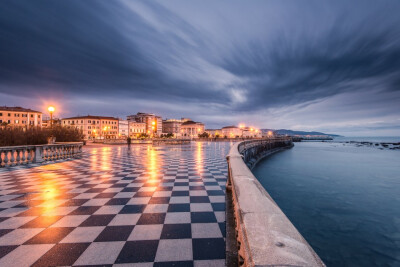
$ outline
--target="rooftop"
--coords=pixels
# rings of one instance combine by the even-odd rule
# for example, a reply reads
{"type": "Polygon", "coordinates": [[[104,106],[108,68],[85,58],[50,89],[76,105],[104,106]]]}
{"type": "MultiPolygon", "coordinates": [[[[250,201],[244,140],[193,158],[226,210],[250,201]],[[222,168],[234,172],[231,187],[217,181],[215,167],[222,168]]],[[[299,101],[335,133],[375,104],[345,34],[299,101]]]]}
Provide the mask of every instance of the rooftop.
{"type": "Polygon", "coordinates": [[[6,111],[23,112],[39,113],[43,113],[41,112],[30,109],[19,107],[14,107],[0,106],[0,110],[2,111],[6,111]]]}
{"type": "Polygon", "coordinates": [[[85,116],[80,116],[65,118],[63,118],[63,120],[74,119],[105,119],[114,120],[118,120],[118,118],[105,116],[98,116],[89,115],[85,116]]]}
{"type": "Polygon", "coordinates": [[[187,122],[183,122],[182,125],[199,124],[204,124],[200,122],[190,121],[185,121],[187,122]]]}

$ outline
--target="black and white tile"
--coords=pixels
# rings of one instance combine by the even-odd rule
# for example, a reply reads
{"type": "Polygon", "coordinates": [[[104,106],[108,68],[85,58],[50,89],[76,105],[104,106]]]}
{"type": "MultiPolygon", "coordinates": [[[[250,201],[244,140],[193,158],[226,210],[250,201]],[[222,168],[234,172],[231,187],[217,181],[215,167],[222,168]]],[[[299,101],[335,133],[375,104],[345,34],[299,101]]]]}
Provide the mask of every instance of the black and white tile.
{"type": "Polygon", "coordinates": [[[129,265],[141,263],[141,266],[225,266],[225,188],[227,169],[225,158],[231,143],[194,143],[190,145],[153,147],[148,145],[107,147],[86,148],[82,158],[68,161],[60,161],[44,165],[34,165],[0,169],[0,266],[38,266],[129,265]]]}

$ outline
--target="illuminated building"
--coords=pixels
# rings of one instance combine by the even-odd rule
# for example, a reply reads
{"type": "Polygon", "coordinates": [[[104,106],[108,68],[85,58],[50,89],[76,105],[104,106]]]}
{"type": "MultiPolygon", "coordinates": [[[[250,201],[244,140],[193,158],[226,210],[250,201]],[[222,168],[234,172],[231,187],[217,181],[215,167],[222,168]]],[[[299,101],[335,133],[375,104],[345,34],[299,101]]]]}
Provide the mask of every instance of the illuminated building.
{"type": "Polygon", "coordinates": [[[85,116],[80,116],[61,119],[61,123],[63,127],[75,128],[83,131],[84,137],[85,140],[98,139],[114,139],[118,138],[119,132],[119,118],[100,116],[94,116],[89,115],[85,116]]]}
{"type": "Polygon", "coordinates": [[[203,123],[199,122],[190,121],[186,121],[181,124],[181,136],[183,137],[198,138],[198,134],[200,134],[204,133],[205,127],[203,123]]]}
{"type": "Polygon", "coordinates": [[[5,126],[5,125],[13,127],[25,127],[38,126],[42,126],[42,112],[20,107],[14,107],[0,106],[0,126],[5,126]]]}
{"type": "Polygon", "coordinates": [[[146,134],[149,134],[151,136],[157,136],[161,135],[162,131],[162,118],[152,113],[144,113],[140,112],[135,115],[131,115],[127,116],[127,120],[131,123],[132,122],[138,122],[145,123],[145,126],[146,134]]]}

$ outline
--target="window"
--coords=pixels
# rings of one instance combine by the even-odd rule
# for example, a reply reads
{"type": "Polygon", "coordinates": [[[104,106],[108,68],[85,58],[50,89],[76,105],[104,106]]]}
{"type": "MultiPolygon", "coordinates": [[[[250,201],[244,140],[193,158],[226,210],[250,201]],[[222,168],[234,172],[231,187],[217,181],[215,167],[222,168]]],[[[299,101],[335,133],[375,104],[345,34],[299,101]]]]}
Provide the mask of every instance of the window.
{"type": "Polygon", "coordinates": [[[82,125],[83,124],[83,120],[81,120],[82,125]]]}
{"type": "Polygon", "coordinates": [[[11,120],[6,121],[8,122],[9,125],[11,122],[11,120]]]}
{"type": "Polygon", "coordinates": [[[38,118],[40,118],[40,115],[38,115],[38,118]]]}
{"type": "Polygon", "coordinates": [[[1,114],[0,112],[0,116],[3,116],[2,112],[1,114]]]}
{"type": "Polygon", "coordinates": [[[88,126],[88,129],[91,129],[91,126],[88,126]]]}
{"type": "Polygon", "coordinates": [[[33,118],[33,114],[31,114],[30,117],[33,118]]]}
{"type": "Polygon", "coordinates": [[[88,123],[91,123],[91,120],[88,120],[88,123]]]}
{"type": "Polygon", "coordinates": [[[9,118],[11,115],[11,113],[8,113],[9,118]]]}
{"type": "Polygon", "coordinates": [[[19,122],[19,120],[15,120],[15,123],[18,124],[19,122]]]}
{"type": "Polygon", "coordinates": [[[4,121],[0,120],[0,124],[1,123],[4,121]]]}

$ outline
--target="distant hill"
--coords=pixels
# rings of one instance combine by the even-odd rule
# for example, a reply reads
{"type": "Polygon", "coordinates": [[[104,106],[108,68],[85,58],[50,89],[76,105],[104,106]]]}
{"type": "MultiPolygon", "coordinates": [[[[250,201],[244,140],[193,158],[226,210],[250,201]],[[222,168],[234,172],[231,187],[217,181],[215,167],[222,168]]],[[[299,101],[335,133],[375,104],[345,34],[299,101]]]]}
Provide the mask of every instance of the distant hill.
{"type": "Polygon", "coordinates": [[[310,131],[312,132],[302,131],[296,131],[284,129],[275,130],[273,129],[260,129],[264,132],[272,131],[276,134],[283,135],[288,135],[292,136],[299,135],[303,135],[322,136],[327,136],[336,137],[340,137],[340,135],[333,134],[329,134],[320,132],[310,131]]]}

